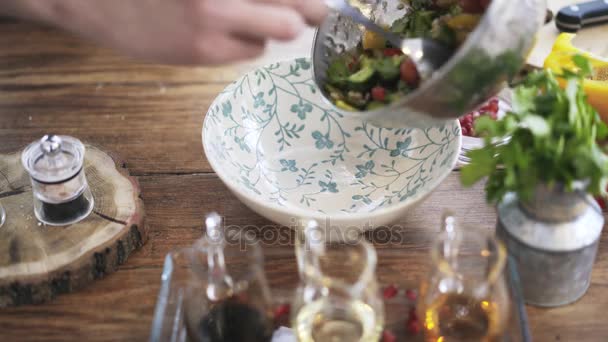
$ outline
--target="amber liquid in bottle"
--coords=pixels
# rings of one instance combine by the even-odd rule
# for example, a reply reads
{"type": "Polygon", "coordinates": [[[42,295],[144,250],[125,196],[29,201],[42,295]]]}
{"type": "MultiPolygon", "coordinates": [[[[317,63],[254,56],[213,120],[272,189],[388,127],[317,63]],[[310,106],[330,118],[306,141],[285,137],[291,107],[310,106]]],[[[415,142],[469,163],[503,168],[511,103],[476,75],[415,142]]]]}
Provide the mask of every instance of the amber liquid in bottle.
{"type": "Polygon", "coordinates": [[[504,326],[502,318],[497,309],[497,304],[491,301],[478,299],[465,295],[452,293],[443,295],[429,305],[424,314],[425,337],[425,341],[430,342],[435,342],[439,341],[444,342],[496,342],[500,341],[504,333],[504,326]]]}

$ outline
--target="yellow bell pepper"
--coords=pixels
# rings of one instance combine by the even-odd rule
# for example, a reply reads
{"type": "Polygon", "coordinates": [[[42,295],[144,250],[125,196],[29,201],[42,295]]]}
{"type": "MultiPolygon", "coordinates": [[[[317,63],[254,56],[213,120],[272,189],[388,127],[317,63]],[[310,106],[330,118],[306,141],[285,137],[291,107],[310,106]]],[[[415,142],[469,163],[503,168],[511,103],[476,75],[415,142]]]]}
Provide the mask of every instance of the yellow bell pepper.
{"type": "Polygon", "coordinates": [[[380,35],[372,31],[366,30],[363,35],[362,41],[362,45],[363,49],[367,50],[376,49],[381,49],[385,47],[386,43],[385,39],[380,35]]]}
{"type": "MultiPolygon", "coordinates": [[[[571,58],[574,55],[579,54],[587,57],[590,61],[594,68],[594,74],[592,78],[584,81],[584,88],[587,95],[589,103],[597,110],[604,121],[608,123],[608,61],[576,48],[572,43],[575,34],[566,33],[562,33],[555,42],[552,51],[544,62],[545,69],[549,69],[559,73],[564,68],[572,70],[576,68],[571,58]]],[[[564,87],[564,82],[561,82],[564,87]]]]}
{"type": "Polygon", "coordinates": [[[477,14],[472,14],[462,13],[464,14],[457,15],[448,19],[446,23],[448,27],[452,28],[454,30],[464,30],[470,32],[474,30],[478,25],[480,21],[482,16],[477,14]]]}

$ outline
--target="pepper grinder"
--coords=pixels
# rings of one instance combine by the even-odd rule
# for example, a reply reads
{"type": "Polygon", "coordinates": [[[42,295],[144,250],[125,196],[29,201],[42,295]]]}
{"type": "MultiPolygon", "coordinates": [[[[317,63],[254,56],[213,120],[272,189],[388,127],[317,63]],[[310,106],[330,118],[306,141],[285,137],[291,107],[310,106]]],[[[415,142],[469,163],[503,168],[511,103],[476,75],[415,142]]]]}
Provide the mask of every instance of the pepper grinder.
{"type": "Polygon", "coordinates": [[[73,224],[87,217],[92,211],[94,204],[94,200],[86,179],[83,167],[84,161],[85,147],[77,138],[49,134],[44,136],[41,140],[34,142],[27,147],[22,154],[22,164],[30,175],[33,192],[34,211],[38,220],[48,225],[61,226],[73,224]]]}

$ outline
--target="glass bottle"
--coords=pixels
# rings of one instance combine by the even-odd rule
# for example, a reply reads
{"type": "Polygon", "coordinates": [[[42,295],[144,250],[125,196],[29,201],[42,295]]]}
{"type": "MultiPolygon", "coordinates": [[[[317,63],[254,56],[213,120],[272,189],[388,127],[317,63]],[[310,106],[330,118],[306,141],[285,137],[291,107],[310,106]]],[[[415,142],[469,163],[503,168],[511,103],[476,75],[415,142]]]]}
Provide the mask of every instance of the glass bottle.
{"type": "Polygon", "coordinates": [[[208,216],[206,220],[206,229],[207,235],[195,244],[191,256],[192,274],[184,295],[184,307],[186,328],[190,341],[213,342],[270,342],[272,335],[271,298],[263,267],[263,255],[259,245],[238,232],[229,236],[224,236],[220,217],[215,213],[208,216]]]}
{"type": "Polygon", "coordinates": [[[50,135],[45,135],[42,139],[29,145],[22,154],[22,164],[30,175],[34,198],[34,209],[36,217],[45,224],[59,226],[73,224],[87,217],[92,211],[94,204],[94,200],[86,179],[83,166],[84,162],[85,147],[78,139],[66,136],[50,135]]]}
{"type": "Polygon", "coordinates": [[[428,275],[421,286],[418,310],[424,325],[425,341],[444,342],[465,341],[469,342],[482,341],[486,342],[501,341],[507,329],[509,320],[511,300],[504,273],[506,258],[506,250],[502,243],[493,236],[484,231],[469,227],[456,227],[455,219],[447,214],[444,220],[444,231],[437,238],[431,248],[430,259],[431,265],[428,275]]]}
{"type": "Polygon", "coordinates": [[[361,237],[356,240],[341,239],[337,241],[327,238],[325,232],[313,220],[297,235],[296,248],[300,277],[300,284],[296,292],[292,308],[292,327],[299,342],[328,341],[377,342],[380,338],[384,323],[384,309],[375,275],[377,257],[374,248],[361,237]]]}

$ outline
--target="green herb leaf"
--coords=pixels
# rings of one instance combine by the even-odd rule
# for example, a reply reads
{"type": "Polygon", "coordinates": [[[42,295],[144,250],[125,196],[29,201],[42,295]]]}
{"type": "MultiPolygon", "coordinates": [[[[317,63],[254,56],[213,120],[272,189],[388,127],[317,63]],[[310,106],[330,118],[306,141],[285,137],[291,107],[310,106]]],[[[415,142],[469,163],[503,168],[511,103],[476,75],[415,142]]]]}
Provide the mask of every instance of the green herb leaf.
{"type": "Polygon", "coordinates": [[[521,122],[522,127],[529,129],[535,136],[542,137],[547,136],[550,132],[550,127],[546,120],[542,117],[537,115],[530,115],[523,118],[521,122]]]}

